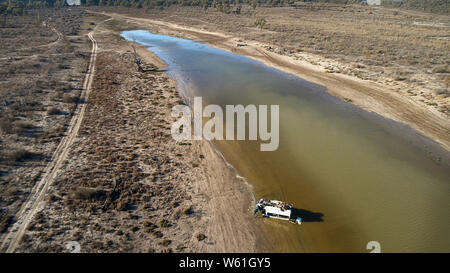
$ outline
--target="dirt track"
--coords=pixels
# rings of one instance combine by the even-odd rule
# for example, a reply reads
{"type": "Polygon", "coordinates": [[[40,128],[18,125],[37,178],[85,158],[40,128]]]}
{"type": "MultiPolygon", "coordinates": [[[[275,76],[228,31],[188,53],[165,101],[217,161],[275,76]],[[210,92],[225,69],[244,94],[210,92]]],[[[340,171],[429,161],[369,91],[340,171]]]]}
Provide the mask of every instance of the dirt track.
{"type": "MultiPolygon", "coordinates": [[[[47,190],[52,183],[59,169],[63,163],[76,136],[81,125],[86,107],[86,103],[82,103],[88,99],[95,70],[95,63],[97,50],[98,48],[97,43],[93,36],[95,29],[87,34],[92,43],[91,55],[87,72],[83,85],[83,91],[80,97],[80,102],[72,118],[67,130],[65,137],[64,136],[54,153],[50,162],[45,169],[41,180],[37,183],[28,199],[16,216],[18,220],[10,230],[3,242],[1,248],[1,252],[14,252],[20,242],[27,227],[35,214],[41,209],[41,202],[45,195],[47,190]]],[[[62,34],[58,33],[58,42],[62,34]]]]}

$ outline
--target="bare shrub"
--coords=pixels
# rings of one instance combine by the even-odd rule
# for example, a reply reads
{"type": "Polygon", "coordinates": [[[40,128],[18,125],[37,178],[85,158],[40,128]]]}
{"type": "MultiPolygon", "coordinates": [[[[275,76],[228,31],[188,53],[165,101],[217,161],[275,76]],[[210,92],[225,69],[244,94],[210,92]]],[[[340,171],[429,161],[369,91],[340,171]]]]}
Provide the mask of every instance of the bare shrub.
{"type": "Polygon", "coordinates": [[[57,115],[61,113],[61,111],[55,107],[50,107],[52,108],[48,109],[47,114],[50,115],[57,115]]]}
{"type": "Polygon", "coordinates": [[[447,98],[448,97],[450,96],[450,91],[447,89],[439,89],[432,91],[437,95],[442,95],[447,98]]]}
{"type": "Polygon", "coordinates": [[[165,219],[161,219],[159,222],[159,225],[162,227],[168,227],[170,226],[169,222],[165,219]]]}
{"type": "Polygon", "coordinates": [[[450,76],[446,76],[443,81],[443,83],[446,85],[447,89],[450,85],[450,76]]]}
{"type": "Polygon", "coordinates": [[[11,223],[13,217],[11,215],[5,214],[0,214],[0,233],[3,233],[7,231],[8,227],[11,223]]]}
{"type": "Polygon", "coordinates": [[[164,239],[163,241],[159,242],[159,245],[165,246],[169,246],[170,245],[172,241],[168,239],[164,239]]]}
{"type": "Polygon", "coordinates": [[[34,127],[34,125],[32,123],[24,121],[18,121],[20,122],[16,122],[15,125],[16,130],[19,131],[28,130],[34,127]]]}
{"type": "Polygon", "coordinates": [[[19,149],[9,153],[7,157],[9,161],[17,162],[22,161],[24,161],[31,158],[34,154],[24,149],[19,149]]]}
{"type": "Polygon", "coordinates": [[[196,237],[198,241],[202,241],[206,239],[206,235],[202,233],[201,233],[196,236],[196,237]]]}
{"type": "Polygon", "coordinates": [[[193,209],[192,206],[190,206],[183,211],[183,212],[185,215],[189,215],[193,213],[193,209]]]}
{"type": "Polygon", "coordinates": [[[72,197],[75,199],[85,200],[89,200],[93,199],[98,200],[104,199],[106,195],[105,191],[102,190],[97,188],[93,188],[80,186],[72,192],[72,197]]]}
{"type": "Polygon", "coordinates": [[[77,103],[78,99],[78,97],[77,96],[73,96],[69,94],[65,94],[63,97],[63,101],[66,103],[77,103]]]}
{"type": "Polygon", "coordinates": [[[450,66],[446,65],[442,65],[442,66],[435,67],[432,71],[434,72],[432,73],[450,73],[450,66]]]}
{"type": "Polygon", "coordinates": [[[12,121],[11,120],[7,118],[4,118],[0,120],[0,128],[3,133],[8,134],[12,134],[14,132],[13,127],[12,121]]]}

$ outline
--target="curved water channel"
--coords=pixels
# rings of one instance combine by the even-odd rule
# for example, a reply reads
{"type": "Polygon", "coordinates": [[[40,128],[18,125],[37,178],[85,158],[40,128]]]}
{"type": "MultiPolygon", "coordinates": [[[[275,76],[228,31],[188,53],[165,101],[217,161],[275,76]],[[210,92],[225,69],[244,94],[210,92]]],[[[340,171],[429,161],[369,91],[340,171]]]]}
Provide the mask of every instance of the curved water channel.
{"type": "Polygon", "coordinates": [[[406,126],[362,110],[349,103],[343,102],[328,94],[325,88],[271,68],[251,59],[188,40],[155,34],[142,30],[122,32],[123,37],[144,45],[167,63],[169,75],[177,80],[180,90],[185,97],[202,96],[204,104],[280,105],[280,141],[278,150],[271,152],[261,152],[258,141],[214,141],[215,145],[225,157],[253,187],[255,198],[277,199],[293,203],[305,220],[301,226],[269,219],[262,219],[265,239],[260,245],[267,251],[295,252],[299,251],[316,252],[368,252],[365,247],[369,241],[379,241],[382,252],[424,252],[450,251],[450,181],[449,152],[442,149],[434,142],[424,137],[406,126]]]}

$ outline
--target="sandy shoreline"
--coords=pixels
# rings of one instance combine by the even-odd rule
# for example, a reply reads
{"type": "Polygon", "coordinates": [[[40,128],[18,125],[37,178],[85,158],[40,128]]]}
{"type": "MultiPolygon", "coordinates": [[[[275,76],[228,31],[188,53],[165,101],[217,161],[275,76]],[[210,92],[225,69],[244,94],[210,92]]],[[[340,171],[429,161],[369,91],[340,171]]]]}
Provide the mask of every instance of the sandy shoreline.
{"type": "Polygon", "coordinates": [[[405,124],[440,144],[445,150],[450,151],[450,138],[447,132],[450,127],[450,122],[447,116],[433,108],[421,105],[413,99],[393,90],[391,86],[383,85],[367,80],[362,80],[353,76],[326,72],[326,67],[333,63],[329,61],[325,62],[320,57],[302,53],[303,59],[296,58],[292,56],[282,55],[267,50],[271,45],[253,41],[247,41],[242,38],[218,32],[212,32],[197,28],[183,26],[168,22],[113,13],[104,13],[117,18],[125,19],[146,29],[150,27],[154,33],[185,37],[221,49],[257,60],[269,66],[302,78],[310,82],[325,86],[329,93],[342,99],[349,100],[357,106],[367,111],[374,112],[382,116],[405,124]],[[246,46],[236,46],[242,44],[246,46]],[[320,63],[319,65],[311,63],[320,63]]]}

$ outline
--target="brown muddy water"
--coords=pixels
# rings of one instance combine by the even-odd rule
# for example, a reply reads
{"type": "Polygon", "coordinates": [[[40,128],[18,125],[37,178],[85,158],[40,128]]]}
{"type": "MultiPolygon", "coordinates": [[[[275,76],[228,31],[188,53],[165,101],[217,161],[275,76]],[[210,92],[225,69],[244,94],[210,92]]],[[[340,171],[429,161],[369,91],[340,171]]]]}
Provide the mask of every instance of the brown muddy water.
{"type": "Polygon", "coordinates": [[[266,66],[256,61],[196,42],[138,30],[122,32],[123,37],[145,45],[167,63],[169,75],[177,80],[180,90],[188,100],[195,96],[203,96],[203,104],[234,105],[280,105],[280,142],[278,150],[271,152],[261,152],[258,141],[217,141],[213,143],[225,157],[252,186],[255,198],[277,199],[293,203],[304,220],[302,226],[261,217],[263,229],[261,245],[266,251],[281,252],[370,252],[365,247],[370,240],[380,242],[382,252],[450,252],[450,179],[449,153],[434,142],[424,137],[406,126],[364,111],[348,103],[343,102],[328,94],[324,87],[309,83],[301,79],[266,66]]]}

